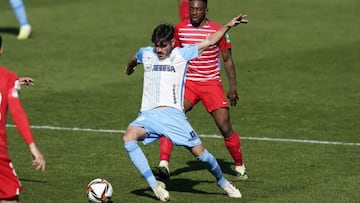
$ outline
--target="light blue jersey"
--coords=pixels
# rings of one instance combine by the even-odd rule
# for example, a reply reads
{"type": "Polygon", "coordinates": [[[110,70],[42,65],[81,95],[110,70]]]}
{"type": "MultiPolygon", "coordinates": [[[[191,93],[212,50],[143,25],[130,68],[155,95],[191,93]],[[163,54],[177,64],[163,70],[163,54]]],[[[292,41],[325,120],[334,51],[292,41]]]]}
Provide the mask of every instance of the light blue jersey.
{"type": "Polygon", "coordinates": [[[144,140],[144,145],[157,139],[161,136],[166,136],[170,138],[174,144],[183,146],[194,147],[202,143],[189,123],[183,109],[183,102],[184,87],[186,72],[186,66],[188,61],[198,56],[198,45],[193,45],[181,48],[174,48],[167,59],[159,60],[153,47],[142,47],[135,55],[138,63],[143,63],[144,69],[144,78],[142,102],[140,113],[137,119],[130,124],[130,125],[143,127],[146,130],[147,134],[144,140]]]}
{"type": "Polygon", "coordinates": [[[141,111],[149,110],[161,106],[173,107],[183,111],[183,102],[184,86],[186,71],[186,66],[188,61],[198,56],[198,46],[196,45],[178,48],[173,49],[169,57],[160,61],[153,47],[142,47],[135,55],[138,63],[143,63],[144,71],[144,78],[141,111]]]}

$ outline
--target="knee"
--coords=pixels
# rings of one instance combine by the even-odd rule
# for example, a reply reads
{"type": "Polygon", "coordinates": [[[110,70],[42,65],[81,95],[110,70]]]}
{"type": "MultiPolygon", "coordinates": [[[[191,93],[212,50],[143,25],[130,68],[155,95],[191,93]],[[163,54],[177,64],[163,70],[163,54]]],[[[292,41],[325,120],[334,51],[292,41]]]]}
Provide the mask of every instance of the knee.
{"type": "Polygon", "coordinates": [[[126,133],[125,133],[122,138],[123,143],[127,143],[125,142],[131,141],[130,136],[126,133]]]}
{"type": "Polygon", "coordinates": [[[224,113],[220,113],[222,112],[219,110],[215,112],[213,112],[214,119],[218,128],[219,129],[221,133],[224,138],[230,137],[232,134],[232,128],[230,120],[230,117],[224,113]]]}
{"type": "Polygon", "coordinates": [[[191,148],[190,150],[193,155],[193,156],[198,157],[202,155],[206,150],[202,144],[191,148]]]}
{"type": "Polygon", "coordinates": [[[220,125],[219,124],[219,129],[221,133],[224,138],[228,138],[232,136],[233,132],[232,128],[230,123],[224,123],[220,125]]]}
{"type": "Polygon", "coordinates": [[[137,128],[132,126],[129,126],[126,131],[123,137],[122,138],[124,143],[130,141],[136,141],[140,139],[140,135],[142,134],[139,133],[137,128]]]}

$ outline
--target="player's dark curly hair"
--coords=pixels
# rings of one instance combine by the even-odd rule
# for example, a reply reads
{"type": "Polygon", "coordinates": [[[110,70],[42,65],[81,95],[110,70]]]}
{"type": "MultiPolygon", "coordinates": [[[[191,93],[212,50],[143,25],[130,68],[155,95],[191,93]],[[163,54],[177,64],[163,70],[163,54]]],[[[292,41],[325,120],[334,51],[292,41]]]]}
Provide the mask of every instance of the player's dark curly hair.
{"type": "Polygon", "coordinates": [[[2,46],[2,36],[0,34],[0,49],[2,46]]]}
{"type": "MultiPolygon", "coordinates": [[[[199,1],[203,1],[205,4],[207,8],[208,1],[209,0],[201,0],[199,1]]],[[[193,1],[195,0],[190,0],[190,2],[193,1]]]]}
{"type": "Polygon", "coordinates": [[[168,24],[160,24],[154,29],[151,40],[154,44],[158,44],[159,43],[161,44],[166,42],[170,42],[173,38],[174,32],[174,28],[172,25],[168,24]]]}

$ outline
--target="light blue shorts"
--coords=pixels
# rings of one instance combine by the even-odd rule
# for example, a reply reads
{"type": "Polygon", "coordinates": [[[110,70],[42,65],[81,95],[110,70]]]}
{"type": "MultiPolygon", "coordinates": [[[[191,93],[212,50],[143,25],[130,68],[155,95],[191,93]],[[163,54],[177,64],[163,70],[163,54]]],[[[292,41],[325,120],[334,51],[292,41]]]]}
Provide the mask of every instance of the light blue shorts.
{"type": "Polygon", "coordinates": [[[146,111],[139,113],[137,119],[128,125],[133,126],[143,127],[146,132],[146,136],[143,141],[144,144],[148,144],[158,139],[162,136],[166,136],[176,145],[190,147],[201,145],[201,141],[192,127],[188,121],[186,116],[184,112],[175,108],[167,107],[163,108],[154,109],[146,111]]]}

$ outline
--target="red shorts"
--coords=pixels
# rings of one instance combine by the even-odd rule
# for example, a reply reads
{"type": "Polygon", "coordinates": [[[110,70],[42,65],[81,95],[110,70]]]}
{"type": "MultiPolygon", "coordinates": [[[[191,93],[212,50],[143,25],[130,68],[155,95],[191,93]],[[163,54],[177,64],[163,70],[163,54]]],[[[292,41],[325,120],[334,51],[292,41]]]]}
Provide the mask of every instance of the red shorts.
{"type": "Polygon", "coordinates": [[[18,195],[19,195],[20,191],[22,190],[20,182],[17,176],[10,160],[8,159],[1,159],[0,157],[0,200],[2,199],[6,199],[14,197],[18,195]]]}
{"type": "Polygon", "coordinates": [[[192,106],[195,106],[201,100],[203,104],[206,109],[209,113],[220,108],[229,108],[229,106],[223,87],[221,82],[214,81],[204,82],[198,82],[187,80],[185,86],[185,93],[184,95],[185,99],[191,102],[192,106]]]}

